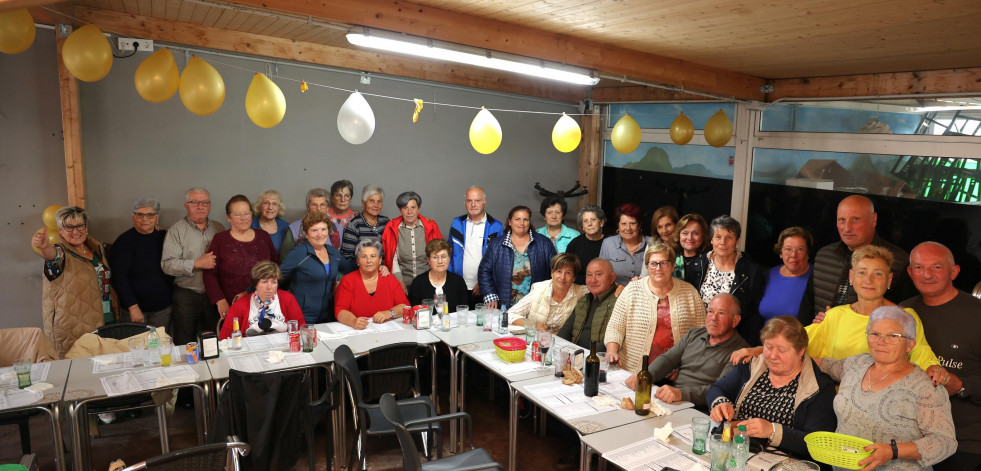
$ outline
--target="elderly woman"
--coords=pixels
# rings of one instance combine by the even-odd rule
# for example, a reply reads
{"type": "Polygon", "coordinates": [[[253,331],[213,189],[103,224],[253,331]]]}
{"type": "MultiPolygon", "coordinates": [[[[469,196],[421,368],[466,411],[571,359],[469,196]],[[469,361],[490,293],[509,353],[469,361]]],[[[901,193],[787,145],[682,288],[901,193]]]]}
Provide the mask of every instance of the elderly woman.
{"type": "Polygon", "coordinates": [[[329,245],[329,228],[334,224],[327,214],[319,212],[310,212],[303,218],[302,228],[307,237],[305,242],[296,247],[287,255],[281,267],[284,280],[289,282],[290,290],[296,298],[307,324],[313,324],[334,321],[333,298],[334,284],[339,274],[343,275],[353,270],[353,266],[341,255],[337,249],[329,245]]]}
{"type": "Polygon", "coordinates": [[[626,285],[631,281],[641,276],[645,264],[644,255],[648,247],[649,239],[642,234],[639,219],[641,215],[640,207],[632,203],[626,203],[617,207],[614,214],[614,218],[618,223],[617,235],[609,237],[603,240],[599,256],[611,262],[617,275],[616,284],[626,285]]]}
{"type": "Polygon", "coordinates": [[[32,244],[44,260],[43,275],[42,311],[44,331],[62,358],[81,335],[91,332],[100,326],[116,321],[117,305],[116,294],[110,283],[110,270],[105,245],[88,235],[87,214],[83,208],[68,205],[55,214],[61,242],[50,245],[46,227],[41,233],[33,235],[32,244]]]}
{"type": "Polygon", "coordinates": [[[251,285],[250,273],[255,264],[261,261],[271,260],[279,264],[279,257],[270,237],[265,231],[251,229],[252,211],[250,200],[242,194],[231,197],[225,206],[227,219],[230,225],[229,230],[215,234],[208,249],[215,257],[215,268],[204,271],[203,276],[206,291],[210,301],[216,305],[220,316],[224,318],[232,303],[247,295],[246,291],[251,285]]]}
{"type": "Polygon", "coordinates": [[[768,320],[760,334],[764,352],[749,363],[742,363],[710,387],[706,399],[711,408],[710,417],[717,422],[727,419],[745,426],[750,437],[767,440],[770,445],[801,458],[811,459],[803,438],[810,432],[835,430],[836,422],[832,410],[835,394],[835,383],[825,375],[805,352],[809,337],[800,322],[793,316],[779,316],[768,320]]]}
{"type": "MultiPolygon", "coordinates": [[[[302,218],[289,224],[289,229],[279,249],[280,258],[285,259],[286,255],[297,245],[303,242],[306,237],[302,230],[302,218]]],[[[320,188],[311,188],[307,193],[305,198],[307,214],[314,212],[327,212],[328,204],[327,205],[328,194],[327,190],[320,188]]]]}
{"type": "Polygon", "coordinates": [[[171,289],[173,278],[165,274],[161,267],[162,253],[166,232],[158,227],[160,207],[159,201],[151,197],[144,197],[135,201],[132,207],[132,215],[133,227],[117,237],[112,247],[113,269],[112,284],[118,294],[121,306],[128,309],[131,322],[144,322],[152,326],[169,328],[171,313],[171,289]]]}
{"type": "Polygon", "coordinates": [[[330,202],[327,212],[334,224],[336,230],[331,233],[330,238],[330,245],[334,247],[340,247],[342,235],[350,221],[360,213],[351,208],[350,204],[352,200],[354,189],[353,184],[347,179],[335,181],[330,188],[330,202]]]}
{"type": "Polygon", "coordinates": [[[549,279],[550,275],[549,269],[551,260],[556,254],[555,246],[547,239],[541,236],[535,237],[532,225],[530,221],[531,211],[527,206],[515,206],[509,213],[502,237],[497,237],[487,243],[487,247],[478,269],[478,282],[486,307],[493,308],[513,304],[529,293],[532,284],[549,279]]]}
{"type": "MultiPolygon", "coordinates": [[[[893,275],[890,269],[893,259],[892,251],[870,244],[852,253],[852,267],[849,273],[849,281],[854,288],[858,297],[857,301],[849,305],[837,306],[827,311],[826,318],[819,324],[812,324],[806,327],[811,340],[807,352],[814,358],[828,357],[838,359],[869,352],[865,336],[869,323],[869,315],[879,307],[896,305],[883,297],[892,281],[893,275]]],[[[915,341],[911,349],[911,361],[935,376],[940,369],[938,359],[932,351],[923,335],[923,327],[916,313],[911,309],[906,309],[916,323],[915,341]]]]}
{"type": "Polygon", "coordinates": [[[773,268],[767,274],[766,287],[759,308],[759,313],[764,320],[781,315],[790,315],[796,317],[805,325],[809,325],[814,317],[814,297],[812,276],[812,268],[809,262],[809,255],[813,245],[813,239],[809,231],[801,227],[790,227],[781,232],[774,247],[775,252],[781,257],[783,264],[773,268]]]}
{"type": "Polygon", "coordinates": [[[513,305],[508,311],[508,322],[513,325],[530,327],[534,329],[543,324],[546,329],[556,334],[570,316],[576,304],[588,291],[585,286],[573,283],[575,274],[580,268],[580,261],[576,256],[568,253],[564,253],[554,256],[551,262],[551,279],[533,284],[529,294],[513,305]]]}
{"type": "Polygon", "coordinates": [[[425,251],[429,267],[428,271],[416,277],[410,284],[408,296],[411,305],[417,305],[422,304],[423,300],[432,299],[437,295],[441,294],[446,296],[446,300],[450,311],[455,311],[457,305],[466,305],[469,298],[469,291],[462,276],[448,271],[451,254],[451,247],[445,240],[438,238],[427,243],[425,251]]]}
{"type": "MultiPolygon", "coordinates": [[[[367,185],[363,188],[362,196],[363,211],[351,219],[347,226],[343,235],[340,252],[350,261],[357,264],[355,250],[359,243],[364,240],[380,241],[383,232],[390,218],[381,215],[384,198],[384,190],[380,187],[373,185],[367,185]]],[[[387,266],[383,274],[388,275],[387,266]]],[[[380,250],[379,257],[384,254],[380,250]]]]}
{"type": "Polygon", "coordinates": [[[402,309],[409,303],[401,286],[394,276],[380,274],[381,261],[381,244],[377,240],[365,239],[357,244],[354,251],[359,269],[344,276],[338,285],[335,300],[335,313],[337,321],[356,329],[365,329],[369,322],[381,323],[401,317],[402,309]]]}
{"type": "Polygon", "coordinates": [[[680,219],[671,237],[669,245],[677,252],[675,268],[673,276],[680,279],[684,279],[689,266],[697,257],[708,250],[710,244],[708,224],[702,216],[697,214],[687,214],[680,219]]]}
{"type": "Polygon", "coordinates": [[[425,253],[426,244],[431,241],[442,237],[437,223],[421,215],[419,211],[421,207],[421,197],[413,191],[400,193],[395,202],[402,215],[386,223],[381,239],[385,258],[383,262],[390,272],[395,275],[404,287],[408,287],[415,278],[426,271],[428,258],[425,253]]]}
{"type": "Polygon", "coordinates": [[[278,283],[281,278],[281,272],[276,263],[267,260],[259,262],[250,271],[251,282],[254,290],[251,294],[239,298],[231,307],[222,325],[220,340],[231,337],[234,325],[234,319],[238,319],[240,329],[244,336],[252,336],[287,331],[287,321],[296,320],[301,325],[305,324],[303,313],[293,295],[286,291],[278,289],[278,283]]]}
{"type": "Polygon", "coordinates": [[[586,264],[599,256],[604,238],[603,227],[606,222],[605,212],[599,206],[588,204],[578,211],[577,218],[582,234],[572,240],[566,248],[566,252],[577,256],[582,266],[576,273],[575,284],[585,285],[585,276],[586,264]]]}
{"type": "Polygon", "coordinates": [[[668,350],[692,328],[705,326],[706,306],[701,301],[696,290],[689,283],[671,277],[674,264],[674,251],[664,244],[654,244],[645,252],[645,260],[651,274],[629,284],[619,296],[607,327],[604,341],[610,362],[618,362],[629,371],[636,372],[642,368],[642,356],[648,353],[651,360],[668,350]]]}
{"type": "Polygon", "coordinates": [[[289,223],[282,218],[285,214],[286,210],[281,193],[275,190],[267,190],[262,192],[252,206],[253,212],[256,217],[252,219],[251,229],[263,229],[270,237],[278,254],[284,240],[291,234],[289,223]]]}
{"type": "Polygon", "coordinates": [[[936,387],[930,377],[909,361],[909,356],[919,342],[914,339],[922,337],[922,329],[917,319],[897,306],[882,306],[871,313],[865,334],[868,352],[842,359],[817,359],[822,371],[841,384],[834,402],[834,410],[838,419],[836,432],[868,439],[875,443],[864,448],[873,454],[857,463],[865,470],[918,470],[927,469],[954,453],[958,449],[948,395],[944,389],[936,387]]]}
{"type": "Polygon", "coordinates": [[[539,229],[538,233],[549,238],[555,246],[556,252],[561,253],[565,252],[569,243],[575,238],[579,236],[579,232],[564,225],[563,221],[567,212],[568,206],[564,198],[556,196],[549,196],[544,199],[540,207],[540,212],[545,221],[545,226],[539,229]]]}
{"type": "Polygon", "coordinates": [[[679,221],[679,215],[676,209],[672,206],[663,206],[655,210],[652,217],[651,224],[652,242],[659,242],[666,245],[670,245],[672,235],[679,221]]]}
{"type": "Polygon", "coordinates": [[[759,266],[746,254],[737,249],[741,231],[740,223],[726,214],[712,220],[711,225],[712,236],[711,240],[712,250],[697,257],[686,270],[685,279],[697,289],[706,305],[719,293],[731,293],[739,300],[742,313],[742,320],[737,328],[741,336],[752,345],[758,345],[759,332],[763,324],[758,309],[765,285],[765,279],[759,266]]]}

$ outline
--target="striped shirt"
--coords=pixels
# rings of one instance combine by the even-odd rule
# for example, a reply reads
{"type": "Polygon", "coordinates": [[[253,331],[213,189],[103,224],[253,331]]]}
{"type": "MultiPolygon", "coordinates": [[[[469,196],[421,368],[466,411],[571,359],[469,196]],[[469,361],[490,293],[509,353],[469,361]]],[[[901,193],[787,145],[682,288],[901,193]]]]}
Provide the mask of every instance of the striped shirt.
{"type": "MultiPolygon", "coordinates": [[[[355,255],[355,249],[358,243],[363,239],[372,239],[380,242],[382,233],[390,218],[380,215],[378,216],[376,225],[372,226],[367,222],[362,214],[359,214],[350,221],[345,229],[340,249],[341,255],[356,264],[355,255]]],[[[384,260],[384,253],[379,253],[380,259],[384,260]]]]}

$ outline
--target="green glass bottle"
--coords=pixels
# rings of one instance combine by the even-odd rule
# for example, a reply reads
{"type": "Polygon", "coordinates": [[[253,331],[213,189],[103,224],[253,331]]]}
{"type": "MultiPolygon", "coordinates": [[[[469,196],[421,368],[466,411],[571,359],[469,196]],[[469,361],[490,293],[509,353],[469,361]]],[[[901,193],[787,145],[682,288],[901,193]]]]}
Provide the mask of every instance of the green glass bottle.
{"type": "Polygon", "coordinates": [[[644,355],[642,361],[643,368],[637,373],[637,379],[634,405],[636,414],[644,416],[648,415],[650,411],[651,394],[652,384],[652,377],[648,370],[649,355],[644,355]]]}
{"type": "Polygon", "coordinates": [[[597,345],[597,341],[591,341],[590,355],[585,359],[584,372],[584,395],[588,397],[593,397],[598,395],[600,361],[598,355],[596,355],[597,345]]]}

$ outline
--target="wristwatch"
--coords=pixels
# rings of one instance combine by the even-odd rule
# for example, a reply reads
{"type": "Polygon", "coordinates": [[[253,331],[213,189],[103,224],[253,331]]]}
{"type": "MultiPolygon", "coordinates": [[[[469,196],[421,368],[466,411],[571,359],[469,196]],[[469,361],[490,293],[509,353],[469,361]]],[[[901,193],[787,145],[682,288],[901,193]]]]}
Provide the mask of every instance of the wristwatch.
{"type": "Polygon", "coordinates": [[[391,319],[395,319],[397,316],[396,311],[392,309],[390,309],[391,317],[391,319]]]}

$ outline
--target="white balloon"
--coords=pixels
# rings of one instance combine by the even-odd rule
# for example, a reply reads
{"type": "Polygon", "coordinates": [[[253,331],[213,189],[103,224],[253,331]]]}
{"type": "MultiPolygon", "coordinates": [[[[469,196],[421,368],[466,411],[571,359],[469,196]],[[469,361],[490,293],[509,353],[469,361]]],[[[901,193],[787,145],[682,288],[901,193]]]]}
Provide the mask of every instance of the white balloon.
{"type": "Polygon", "coordinates": [[[337,118],[337,124],[338,130],[344,140],[355,145],[363,144],[372,136],[375,126],[375,118],[370,106],[364,98],[359,92],[353,92],[340,108],[337,118]]]}

